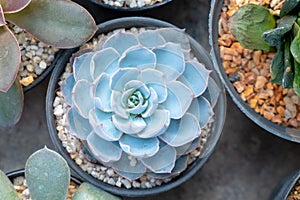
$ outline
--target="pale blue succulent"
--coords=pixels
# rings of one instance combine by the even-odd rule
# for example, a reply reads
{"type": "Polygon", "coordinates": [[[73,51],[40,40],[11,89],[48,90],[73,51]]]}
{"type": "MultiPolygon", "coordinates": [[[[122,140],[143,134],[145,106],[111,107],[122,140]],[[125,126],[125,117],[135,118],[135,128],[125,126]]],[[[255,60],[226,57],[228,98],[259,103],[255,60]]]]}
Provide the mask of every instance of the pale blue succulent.
{"type": "Polygon", "coordinates": [[[70,107],[68,114],[68,121],[71,133],[84,142],[85,146],[91,153],[96,160],[112,168],[121,175],[131,180],[137,179],[145,173],[159,177],[176,175],[187,167],[187,154],[196,149],[199,145],[201,130],[211,119],[213,115],[214,98],[207,88],[218,88],[210,77],[210,71],[202,64],[195,59],[191,59],[189,39],[183,30],[172,28],[162,28],[158,29],[142,31],[136,34],[129,32],[119,32],[103,39],[93,51],[84,53],[74,59],[72,66],[73,72],[62,85],[62,92],[70,107]]]}

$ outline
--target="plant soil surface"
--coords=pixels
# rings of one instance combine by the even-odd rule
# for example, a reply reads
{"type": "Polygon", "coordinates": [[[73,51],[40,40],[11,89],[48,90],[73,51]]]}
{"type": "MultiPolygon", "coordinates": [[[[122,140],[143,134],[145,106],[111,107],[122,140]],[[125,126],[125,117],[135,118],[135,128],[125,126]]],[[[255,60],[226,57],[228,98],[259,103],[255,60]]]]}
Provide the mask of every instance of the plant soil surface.
{"type": "Polygon", "coordinates": [[[283,2],[282,0],[272,0],[268,1],[260,0],[224,0],[224,1],[219,22],[219,37],[218,42],[220,49],[220,54],[225,72],[242,99],[248,103],[250,107],[267,119],[277,124],[289,127],[298,128],[300,127],[300,98],[294,93],[293,89],[282,88],[281,86],[271,83],[270,64],[276,52],[269,51],[253,50],[245,49],[241,46],[230,32],[228,22],[231,15],[241,6],[248,3],[252,3],[259,4],[268,8],[273,15],[278,15],[283,2]]]}

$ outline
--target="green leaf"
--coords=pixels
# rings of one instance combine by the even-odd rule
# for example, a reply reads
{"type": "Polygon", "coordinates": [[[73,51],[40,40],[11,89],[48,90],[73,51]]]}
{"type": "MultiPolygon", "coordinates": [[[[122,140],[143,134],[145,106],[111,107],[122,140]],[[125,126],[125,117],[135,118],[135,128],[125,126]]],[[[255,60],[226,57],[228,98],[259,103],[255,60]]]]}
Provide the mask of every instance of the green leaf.
{"type": "Polygon", "coordinates": [[[275,28],[276,25],[274,16],[270,13],[268,9],[262,6],[257,5],[253,4],[246,4],[238,9],[233,15],[230,19],[229,26],[230,30],[243,47],[250,49],[272,50],[273,48],[268,45],[262,38],[262,34],[266,31],[275,28]]]}
{"type": "Polygon", "coordinates": [[[298,9],[295,9],[299,4],[300,0],[286,0],[283,4],[281,9],[280,12],[280,17],[286,16],[287,15],[294,10],[294,9],[296,10],[298,9]]]}
{"type": "Polygon", "coordinates": [[[294,71],[294,63],[292,55],[290,51],[291,39],[291,37],[289,36],[285,38],[284,43],[284,72],[282,82],[282,86],[285,88],[291,88],[293,87],[294,71]]]}
{"type": "Polygon", "coordinates": [[[277,52],[273,59],[272,60],[270,67],[271,81],[273,83],[277,83],[275,84],[281,85],[282,83],[283,76],[284,72],[284,43],[283,43],[277,47],[277,52]]]}
{"type": "Polygon", "coordinates": [[[70,170],[65,160],[56,152],[45,147],[45,148],[39,150],[32,154],[28,159],[25,166],[25,176],[28,186],[32,200],[61,200],[66,199],[68,189],[70,182],[70,170]]]}
{"type": "Polygon", "coordinates": [[[31,0],[0,0],[0,5],[2,6],[4,13],[14,13],[19,11],[23,9],[29,4],[31,0]]]}
{"type": "Polygon", "coordinates": [[[296,34],[293,40],[292,41],[290,48],[290,50],[295,60],[299,63],[300,63],[300,31],[299,26],[295,24],[295,27],[298,27],[294,29],[296,33],[294,34],[296,34]]]}
{"type": "Polygon", "coordinates": [[[19,120],[20,119],[23,108],[23,101],[24,99],[23,90],[18,80],[16,80],[10,89],[5,93],[4,92],[0,92],[0,127],[9,127],[15,125],[19,120]]]}
{"type": "Polygon", "coordinates": [[[6,19],[10,21],[30,33],[39,40],[47,44],[54,46],[58,48],[70,48],[78,46],[90,39],[94,34],[97,29],[97,27],[93,18],[84,8],[75,3],[70,1],[60,0],[32,0],[30,4],[26,8],[21,11],[17,13],[9,14],[5,15],[6,19]]]}
{"type": "Polygon", "coordinates": [[[296,60],[294,63],[295,73],[295,75],[293,83],[293,88],[295,92],[299,97],[300,95],[300,65],[296,60]]]}
{"type": "Polygon", "coordinates": [[[269,30],[263,33],[262,36],[263,40],[271,46],[276,46],[281,44],[283,39],[282,39],[285,34],[291,30],[297,18],[296,16],[284,16],[284,17],[278,20],[278,26],[274,29],[269,30]]]}
{"type": "Polygon", "coordinates": [[[20,200],[16,191],[13,186],[13,185],[6,175],[5,174],[5,173],[0,170],[0,199],[3,200],[20,200]]]}
{"type": "Polygon", "coordinates": [[[12,32],[5,26],[1,26],[0,29],[0,91],[5,92],[9,89],[14,82],[19,69],[19,66],[21,58],[18,42],[12,32]]]}
{"type": "Polygon", "coordinates": [[[77,190],[72,200],[110,200],[120,200],[122,199],[118,197],[104,191],[88,183],[85,182],[80,185],[80,186],[77,190]]]}

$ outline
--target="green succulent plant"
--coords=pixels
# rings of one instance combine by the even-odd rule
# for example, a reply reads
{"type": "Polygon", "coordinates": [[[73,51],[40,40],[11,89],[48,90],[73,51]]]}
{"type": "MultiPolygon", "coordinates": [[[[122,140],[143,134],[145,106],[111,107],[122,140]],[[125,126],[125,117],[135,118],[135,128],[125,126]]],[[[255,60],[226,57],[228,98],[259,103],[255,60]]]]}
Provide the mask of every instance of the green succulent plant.
{"type": "MultiPolygon", "coordinates": [[[[25,177],[28,187],[30,194],[31,200],[65,200],[66,198],[70,182],[70,170],[68,165],[66,161],[56,152],[45,147],[33,153],[28,159],[25,166],[25,177]]],[[[120,198],[104,191],[88,183],[84,182],[79,186],[74,195],[73,200],[120,200],[120,198]]],[[[7,200],[20,200],[17,193],[8,177],[0,169],[0,199],[7,200]]]]}
{"type": "Polygon", "coordinates": [[[70,106],[67,118],[70,132],[82,141],[87,150],[94,160],[112,168],[120,175],[130,180],[135,180],[146,174],[156,178],[164,178],[176,176],[187,168],[188,154],[199,147],[200,138],[203,128],[209,124],[214,114],[213,109],[217,96],[214,100],[209,94],[213,93],[219,95],[220,90],[210,75],[210,71],[201,63],[190,54],[190,44],[186,33],[182,30],[174,28],[156,28],[135,33],[127,32],[118,32],[103,39],[93,51],[87,52],[74,58],[72,66],[73,72],[62,85],[62,92],[65,99],[70,106]]]}
{"type": "Polygon", "coordinates": [[[0,0],[0,127],[4,127],[11,126],[17,123],[21,115],[23,106],[23,91],[20,85],[16,79],[21,59],[20,49],[17,41],[14,35],[7,26],[7,21],[25,30],[38,40],[58,48],[70,48],[78,46],[85,42],[93,36],[97,29],[94,19],[84,8],[75,3],[68,0],[0,0]]]}
{"type": "Polygon", "coordinates": [[[272,50],[272,48],[276,48],[277,52],[272,61],[270,66],[271,80],[272,82],[280,85],[285,88],[293,88],[296,94],[300,97],[300,20],[300,11],[299,13],[300,4],[300,0],[285,0],[280,11],[280,16],[273,16],[267,9],[262,6],[250,4],[247,4],[239,8],[230,20],[230,30],[243,47],[251,49],[272,50]],[[276,27],[273,27],[273,22],[269,20],[264,20],[263,23],[257,23],[255,27],[246,25],[254,24],[261,19],[270,19],[272,18],[276,19],[276,27]],[[249,11],[247,16],[252,16],[250,17],[245,17],[245,10],[249,11]],[[245,40],[251,45],[245,44],[245,40]]]}

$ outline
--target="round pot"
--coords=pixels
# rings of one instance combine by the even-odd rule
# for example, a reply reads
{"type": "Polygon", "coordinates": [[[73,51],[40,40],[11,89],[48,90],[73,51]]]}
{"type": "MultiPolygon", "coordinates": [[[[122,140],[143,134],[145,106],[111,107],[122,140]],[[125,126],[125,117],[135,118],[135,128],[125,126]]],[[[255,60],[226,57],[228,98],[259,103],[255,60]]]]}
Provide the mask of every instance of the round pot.
{"type": "Polygon", "coordinates": [[[136,7],[132,8],[128,7],[124,7],[112,6],[104,3],[100,0],[89,0],[92,2],[95,4],[96,4],[105,8],[114,10],[119,11],[142,11],[151,9],[156,8],[160,6],[164,5],[172,1],[173,0],[165,0],[161,2],[153,4],[154,5],[148,5],[141,7],[136,7]]]}
{"type": "MultiPolygon", "coordinates": [[[[226,101],[225,92],[220,80],[216,72],[212,71],[211,76],[216,82],[221,89],[221,92],[217,103],[214,109],[215,117],[215,121],[212,126],[211,132],[205,144],[200,156],[184,171],[178,176],[167,183],[148,189],[129,189],[117,187],[108,184],[94,178],[90,175],[82,170],[71,158],[59,140],[55,126],[55,121],[53,113],[53,101],[55,96],[55,92],[58,87],[57,83],[61,74],[64,70],[67,62],[72,54],[76,49],[71,50],[67,50],[57,64],[53,72],[49,82],[46,100],[46,115],[49,132],[52,140],[57,150],[67,161],[71,169],[73,169],[82,179],[95,185],[111,193],[121,196],[128,196],[132,197],[152,195],[167,191],[177,186],[186,181],[196,173],[204,164],[211,154],[221,134],[225,119],[226,105],[226,101]]],[[[129,17],[127,18],[122,18],[109,21],[98,25],[99,31],[95,34],[107,33],[115,29],[121,28],[140,27],[176,27],[171,24],[158,20],[150,18],[138,17],[129,17]]],[[[194,54],[199,60],[201,62],[205,64],[207,68],[212,69],[212,65],[209,54],[205,50],[204,48],[189,36],[190,43],[194,54]]]]}
{"type": "Polygon", "coordinates": [[[221,59],[220,54],[218,43],[218,24],[220,16],[222,5],[223,7],[223,0],[212,0],[210,9],[209,18],[209,43],[211,47],[211,56],[213,64],[228,92],[235,103],[245,115],[258,125],[269,132],[284,139],[295,142],[300,143],[300,131],[292,128],[281,126],[272,122],[268,120],[258,113],[251,108],[247,102],[243,101],[239,94],[233,86],[224,70],[221,59]]]}
{"type": "Polygon", "coordinates": [[[278,200],[287,199],[287,198],[295,185],[300,177],[300,170],[297,170],[281,181],[277,187],[276,187],[271,196],[270,200],[278,200]]]}
{"type": "Polygon", "coordinates": [[[38,75],[38,76],[30,85],[23,87],[23,91],[26,92],[35,87],[45,79],[52,71],[55,66],[57,61],[59,60],[61,55],[62,55],[64,50],[58,50],[60,51],[56,52],[55,57],[50,66],[48,66],[46,70],[40,75],[38,75]]]}

